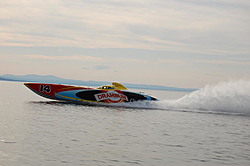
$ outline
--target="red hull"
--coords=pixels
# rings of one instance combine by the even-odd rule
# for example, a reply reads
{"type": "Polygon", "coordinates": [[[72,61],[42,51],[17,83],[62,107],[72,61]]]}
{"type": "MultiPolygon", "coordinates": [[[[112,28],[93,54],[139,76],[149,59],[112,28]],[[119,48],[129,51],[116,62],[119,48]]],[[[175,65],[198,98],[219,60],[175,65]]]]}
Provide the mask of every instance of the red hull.
{"type": "Polygon", "coordinates": [[[69,90],[78,90],[91,89],[93,88],[79,87],[81,86],[64,85],[57,84],[43,83],[24,83],[24,85],[28,87],[31,90],[39,95],[43,96],[44,97],[52,99],[60,100],[62,100],[58,98],[54,95],[57,93],[69,90]]]}

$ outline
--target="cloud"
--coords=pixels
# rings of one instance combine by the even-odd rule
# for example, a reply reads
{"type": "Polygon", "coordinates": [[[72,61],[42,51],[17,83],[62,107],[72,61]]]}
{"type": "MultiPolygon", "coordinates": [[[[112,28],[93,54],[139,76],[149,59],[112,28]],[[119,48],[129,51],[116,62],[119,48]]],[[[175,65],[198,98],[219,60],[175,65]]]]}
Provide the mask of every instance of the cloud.
{"type": "Polygon", "coordinates": [[[140,59],[128,58],[113,58],[115,59],[111,60],[112,62],[123,63],[132,63],[143,64],[148,63],[148,61],[144,59],[140,59]]]}
{"type": "Polygon", "coordinates": [[[221,75],[215,74],[206,73],[205,76],[216,77],[225,77],[225,75],[221,75]]]}
{"type": "Polygon", "coordinates": [[[184,64],[188,63],[188,61],[175,59],[159,59],[158,58],[157,63],[163,63],[176,64],[184,64]]]}
{"type": "Polygon", "coordinates": [[[238,51],[234,51],[220,50],[211,50],[211,52],[213,52],[217,55],[233,55],[244,54],[248,54],[248,52],[238,51]]]}
{"type": "Polygon", "coordinates": [[[236,60],[238,61],[234,60],[193,60],[195,61],[191,61],[191,63],[202,64],[214,64],[229,65],[250,65],[250,61],[242,61],[236,60]]]}
{"type": "Polygon", "coordinates": [[[0,55],[0,59],[8,59],[10,57],[7,55],[0,55]]]}
{"type": "Polygon", "coordinates": [[[188,65],[199,64],[211,64],[228,65],[250,65],[250,60],[246,61],[241,60],[237,59],[239,60],[204,60],[200,59],[194,60],[186,60],[170,59],[159,59],[155,62],[160,63],[177,64],[184,64],[188,65]]]}
{"type": "Polygon", "coordinates": [[[93,69],[100,70],[104,70],[109,69],[109,66],[99,65],[95,66],[94,65],[93,69]]]}
{"type": "MultiPolygon", "coordinates": [[[[55,60],[61,61],[66,60],[82,61],[91,62],[100,62],[105,63],[109,62],[120,63],[138,63],[136,64],[143,63],[148,63],[148,61],[143,59],[125,58],[114,58],[112,59],[108,58],[97,57],[81,55],[67,56],[57,56],[39,55],[23,55],[27,58],[36,59],[55,60]]],[[[99,66],[95,66],[92,68],[99,70],[107,69],[110,67],[102,65],[97,65],[99,66]]],[[[82,69],[86,69],[88,68],[84,68],[82,69]]]]}
{"type": "Polygon", "coordinates": [[[81,68],[84,70],[106,70],[111,68],[109,66],[101,65],[96,65],[98,66],[94,66],[90,68],[84,67],[81,68]]]}
{"type": "Polygon", "coordinates": [[[146,41],[151,42],[149,43],[154,43],[168,45],[181,45],[179,46],[185,45],[183,43],[171,41],[161,39],[150,36],[143,36],[142,38],[146,41]]]}
{"type": "Polygon", "coordinates": [[[107,62],[107,60],[103,58],[98,57],[86,56],[82,55],[72,56],[55,56],[39,55],[25,55],[25,57],[35,59],[40,59],[55,60],[70,60],[81,61],[96,62],[107,62]]]}
{"type": "Polygon", "coordinates": [[[250,3],[244,0],[238,1],[234,0],[230,1],[201,1],[195,0],[187,1],[179,0],[175,1],[171,0],[125,1],[115,1],[111,0],[105,1],[72,1],[62,1],[56,0],[52,1],[46,0],[42,2],[27,0],[23,4],[16,0],[0,3],[0,20],[2,24],[0,28],[0,45],[5,46],[65,46],[91,48],[131,48],[157,50],[186,51],[214,53],[218,53],[210,50],[224,50],[238,52],[249,52],[249,39],[245,34],[249,32],[249,9],[250,3]]]}

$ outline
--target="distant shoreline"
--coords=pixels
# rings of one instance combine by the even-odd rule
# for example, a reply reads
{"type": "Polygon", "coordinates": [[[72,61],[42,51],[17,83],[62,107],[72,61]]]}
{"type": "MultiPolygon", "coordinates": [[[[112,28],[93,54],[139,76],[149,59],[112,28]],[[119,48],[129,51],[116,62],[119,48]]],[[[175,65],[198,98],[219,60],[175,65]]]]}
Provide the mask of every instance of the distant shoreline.
{"type": "MultiPolygon", "coordinates": [[[[66,79],[51,75],[45,75],[47,76],[39,75],[18,75],[6,74],[4,75],[0,75],[0,80],[4,81],[23,82],[38,82],[51,83],[70,84],[82,86],[100,86],[105,84],[109,84],[113,81],[110,82],[98,81],[86,81],[78,80],[66,79]]],[[[137,89],[144,89],[157,90],[174,91],[187,92],[191,92],[196,90],[198,89],[184,88],[171,87],[156,85],[137,84],[125,83],[121,83],[124,85],[128,88],[137,89]]]]}

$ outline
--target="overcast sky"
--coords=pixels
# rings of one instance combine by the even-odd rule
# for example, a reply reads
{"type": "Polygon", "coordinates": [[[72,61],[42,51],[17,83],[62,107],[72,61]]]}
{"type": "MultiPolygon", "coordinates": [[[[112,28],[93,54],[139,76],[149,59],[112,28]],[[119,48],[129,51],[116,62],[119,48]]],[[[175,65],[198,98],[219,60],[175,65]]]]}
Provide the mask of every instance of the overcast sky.
{"type": "Polygon", "coordinates": [[[116,81],[127,83],[149,84],[191,88],[200,88],[208,84],[224,81],[250,78],[250,0],[244,0],[125,0],[43,0],[10,0],[0,3],[0,75],[7,74],[24,75],[28,74],[55,75],[62,78],[101,81],[116,81]]]}

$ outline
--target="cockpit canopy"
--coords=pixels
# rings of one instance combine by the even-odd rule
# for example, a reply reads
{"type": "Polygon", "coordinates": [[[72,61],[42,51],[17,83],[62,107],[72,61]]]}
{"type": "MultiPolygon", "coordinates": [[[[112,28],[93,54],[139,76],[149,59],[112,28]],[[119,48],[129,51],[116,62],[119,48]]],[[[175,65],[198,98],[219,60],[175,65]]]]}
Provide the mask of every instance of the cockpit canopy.
{"type": "Polygon", "coordinates": [[[103,85],[105,86],[101,86],[96,89],[105,89],[106,90],[115,89],[115,87],[108,85],[103,85]]]}
{"type": "Polygon", "coordinates": [[[97,88],[97,89],[112,90],[127,90],[127,88],[121,84],[117,82],[112,82],[112,85],[104,85],[97,88]]]}

